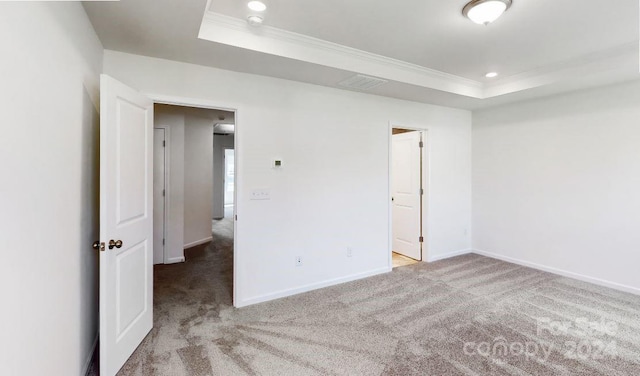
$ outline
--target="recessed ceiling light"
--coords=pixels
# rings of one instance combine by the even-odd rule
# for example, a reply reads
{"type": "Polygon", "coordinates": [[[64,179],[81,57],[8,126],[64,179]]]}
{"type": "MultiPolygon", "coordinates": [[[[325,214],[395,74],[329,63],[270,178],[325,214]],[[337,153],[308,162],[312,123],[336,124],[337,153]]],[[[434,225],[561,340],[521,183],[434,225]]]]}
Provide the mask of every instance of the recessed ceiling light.
{"type": "Polygon", "coordinates": [[[490,72],[486,74],[485,77],[490,78],[494,78],[498,76],[498,73],[496,72],[490,72]]]}
{"type": "Polygon", "coordinates": [[[467,17],[475,23],[487,25],[500,17],[512,4],[512,0],[471,0],[463,9],[463,15],[467,17]]]}
{"type": "Polygon", "coordinates": [[[263,18],[259,16],[253,15],[247,18],[249,25],[254,26],[260,26],[263,22],[263,18]]]}
{"type": "Polygon", "coordinates": [[[265,10],[266,10],[266,6],[263,2],[259,1],[250,1],[248,4],[249,9],[253,10],[254,11],[261,12],[265,10]]]}

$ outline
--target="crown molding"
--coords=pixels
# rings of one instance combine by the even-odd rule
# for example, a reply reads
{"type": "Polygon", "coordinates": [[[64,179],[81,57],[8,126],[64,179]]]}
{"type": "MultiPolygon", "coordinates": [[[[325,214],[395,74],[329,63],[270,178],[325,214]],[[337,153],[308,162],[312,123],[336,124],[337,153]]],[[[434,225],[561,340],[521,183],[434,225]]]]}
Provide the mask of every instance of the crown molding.
{"type": "Polygon", "coordinates": [[[202,39],[284,57],[390,80],[429,88],[474,98],[483,98],[484,85],[480,82],[379,55],[266,25],[251,27],[246,21],[211,11],[207,11],[204,16],[198,37],[202,39]]]}
{"type": "Polygon", "coordinates": [[[571,59],[548,65],[532,70],[501,78],[486,85],[484,91],[484,98],[489,98],[562,82],[577,78],[583,78],[604,73],[617,74],[639,73],[638,40],[612,48],[584,55],[571,59]]]}
{"type": "Polygon", "coordinates": [[[628,73],[630,64],[635,64],[636,72],[638,67],[638,41],[549,65],[484,83],[410,63],[293,32],[266,25],[252,27],[244,20],[208,10],[204,14],[198,37],[205,40],[343,70],[375,77],[477,99],[486,99],[522,91],[604,72],[615,73],[616,71],[628,73]]]}

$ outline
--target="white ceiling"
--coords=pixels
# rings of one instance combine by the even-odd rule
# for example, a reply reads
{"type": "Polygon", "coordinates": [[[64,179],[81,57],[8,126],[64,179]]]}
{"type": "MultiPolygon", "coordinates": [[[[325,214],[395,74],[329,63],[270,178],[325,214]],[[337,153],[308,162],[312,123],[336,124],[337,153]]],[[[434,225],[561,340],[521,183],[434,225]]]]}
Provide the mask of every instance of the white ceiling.
{"type": "MultiPolygon", "coordinates": [[[[627,44],[638,40],[638,0],[514,0],[512,7],[495,23],[486,27],[472,23],[460,13],[467,0],[405,0],[401,2],[362,0],[326,0],[318,1],[264,0],[269,6],[264,17],[267,25],[404,61],[474,80],[484,80],[484,73],[495,71],[507,76],[627,44]]],[[[246,1],[230,0],[214,0],[211,4],[212,11],[242,19],[252,12],[247,8],[246,1]]]]}
{"type": "Polygon", "coordinates": [[[86,2],[84,6],[105,48],[139,54],[335,87],[356,72],[382,78],[390,82],[368,92],[373,94],[456,107],[473,109],[588,87],[639,78],[638,47],[638,0],[513,0],[513,6],[496,22],[488,26],[477,25],[462,16],[461,10],[467,0],[404,0],[401,7],[397,2],[377,0],[324,0],[319,2],[286,0],[263,0],[268,6],[263,27],[249,27],[244,20],[251,12],[242,0],[213,0],[208,7],[205,0],[123,0],[119,2],[86,2]],[[484,73],[495,70],[501,74],[496,80],[485,79],[484,73]]]}

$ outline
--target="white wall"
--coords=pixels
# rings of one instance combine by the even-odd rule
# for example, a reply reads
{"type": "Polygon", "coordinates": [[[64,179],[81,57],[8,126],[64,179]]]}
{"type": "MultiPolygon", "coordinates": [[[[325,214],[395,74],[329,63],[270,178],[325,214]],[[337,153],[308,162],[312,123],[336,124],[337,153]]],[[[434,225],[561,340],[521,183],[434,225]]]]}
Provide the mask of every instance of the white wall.
{"type": "Polygon", "coordinates": [[[184,261],[184,203],[185,189],[184,185],[185,143],[185,116],[177,107],[155,105],[154,110],[154,127],[166,127],[165,135],[167,146],[168,172],[169,176],[166,189],[167,197],[167,223],[165,223],[165,245],[166,263],[176,263],[184,261]]]}
{"type": "Polygon", "coordinates": [[[470,248],[470,237],[464,233],[470,227],[471,129],[471,112],[350,92],[295,82],[110,51],[105,51],[105,72],[148,94],[200,99],[207,103],[238,110],[236,132],[237,231],[236,236],[236,304],[241,306],[322,286],[389,270],[389,190],[388,161],[390,129],[389,120],[408,127],[423,126],[429,128],[430,176],[430,203],[428,241],[429,257],[440,257],[449,253],[470,248]],[[258,188],[268,188],[272,192],[270,201],[250,201],[250,192],[258,188]],[[275,157],[283,158],[284,167],[280,170],[271,169],[271,160],[275,157]],[[302,256],[304,266],[296,267],[294,261],[296,256],[302,256]],[[347,246],[353,247],[353,258],[346,258],[347,246]]]}
{"type": "Polygon", "coordinates": [[[224,180],[225,170],[225,149],[234,149],[234,137],[233,133],[228,135],[215,135],[213,142],[213,218],[224,218],[225,184],[224,180]]]}
{"type": "Polygon", "coordinates": [[[517,104],[473,113],[473,247],[499,257],[511,259],[631,291],[640,292],[640,233],[638,229],[640,219],[640,82],[630,83],[517,104]]]}
{"type": "Polygon", "coordinates": [[[82,375],[92,352],[98,330],[97,283],[97,253],[91,246],[94,240],[98,240],[98,88],[102,62],[102,47],[80,3],[46,3],[2,2],[0,6],[1,85],[0,96],[2,119],[0,145],[0,239],[3,257],[0,267],[0,295],[3,301],[0,316],[0,375],[82,375]]]}
{"type": "Polygon", "coordinates": [[[184,249],[211,240],[213,203],[212,204],[213,188],[213,120],[187,115],[185,119],[184,160],[184,249]]]}

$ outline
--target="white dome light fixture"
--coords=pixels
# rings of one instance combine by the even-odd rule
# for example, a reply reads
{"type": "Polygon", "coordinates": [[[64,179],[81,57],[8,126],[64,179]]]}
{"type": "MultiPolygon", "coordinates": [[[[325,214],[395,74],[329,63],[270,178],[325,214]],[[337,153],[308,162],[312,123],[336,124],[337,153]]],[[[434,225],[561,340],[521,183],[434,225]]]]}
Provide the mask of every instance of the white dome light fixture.
{"type": "Polygon", "coordinates": [[[494,78],[498,76],[498,73],[496,72],[490,72],[485,75],[486,78],[494,78]]]}
{"type": "Polygon", "coordinates": [[[259,12],[265,11],[267,7],[266,6],[263,2],[259,1],[250,1],[248,4],[248,8],[254,11],[259,12]]]}
{"type": "Polygon", "coordinates": [[[463,9],[463,15],[465,16],[475,23],[487,25],[493,22],[501,16],[512,4],[512,0],[471,0],[463,9]]]}

